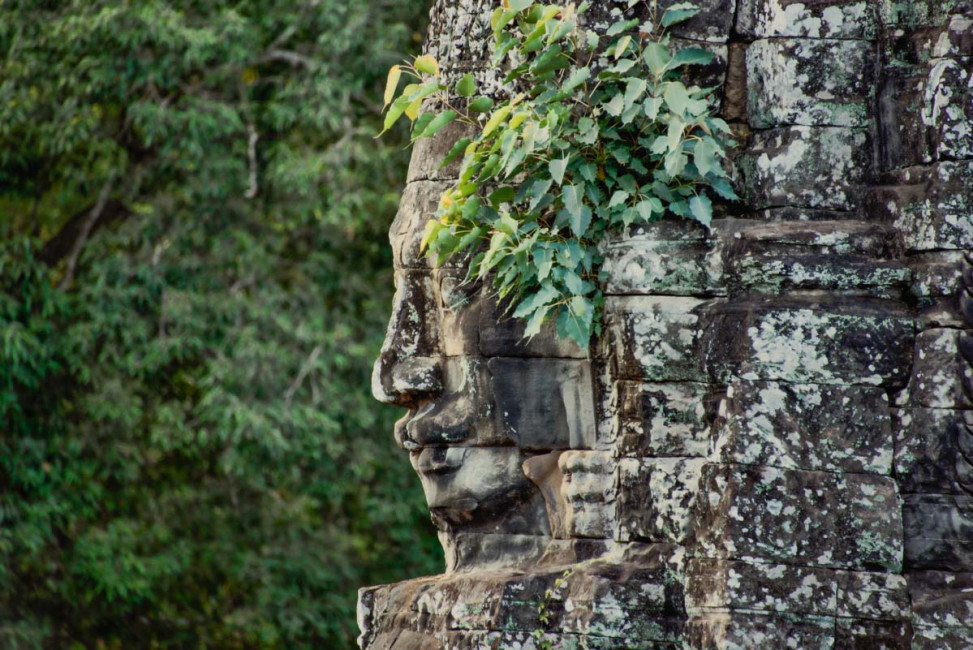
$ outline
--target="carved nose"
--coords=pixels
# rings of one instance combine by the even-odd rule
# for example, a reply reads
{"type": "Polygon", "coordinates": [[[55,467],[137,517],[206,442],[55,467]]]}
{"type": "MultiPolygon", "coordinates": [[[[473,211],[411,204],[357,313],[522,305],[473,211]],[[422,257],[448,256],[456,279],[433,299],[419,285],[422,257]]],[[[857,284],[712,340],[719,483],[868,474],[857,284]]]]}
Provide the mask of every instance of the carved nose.
{"type": "Polygon", "coordinates": [[[439,395],[442,391],[442,367],[438,357],[408,357],[400,358],[393,350],[385,350],[374,363],[372,378],[372,391],[375,398],[383,403],[406,407],[411,407],[422,401],[439,395]]]}
{"type": "Polygon", "coordinates": [[[438,305],[433,281],[427,271],[401,271],[396,274],[396,291],[392,313],[382,351],[373,369],[372,386],[374,396],[380,401],[390,404],[411,407],[424,400],[440,394],[442,390],[443,376],[440,353],[438,318],[438,305]]]}

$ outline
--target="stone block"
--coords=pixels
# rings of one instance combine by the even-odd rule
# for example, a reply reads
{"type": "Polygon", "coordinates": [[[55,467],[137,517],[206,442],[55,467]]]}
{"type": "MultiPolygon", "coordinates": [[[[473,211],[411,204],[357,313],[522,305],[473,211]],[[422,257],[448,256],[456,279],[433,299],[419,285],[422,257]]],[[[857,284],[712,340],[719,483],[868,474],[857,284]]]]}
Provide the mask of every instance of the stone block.
{"type": "Polygon", "coordinates": [[[913,631],[911,622],[905,621],[878,621],[863,619],[838,617],[835,622],[835,639],[834,650],[910,650],[914,647],[912,643],[913,631]]]}
{"type": "Polygon", "coordinates": [[[483,291],[481,283],[465,282],[465,273],[452,269],[440,269],[433,272],[433,280],[438,289],[438,314],[442,351],[445,356],[479,356],[479,332],[480,312],[483,300],[483,291]]]}
{"type": "Polygon", "coordinates": [[[901,65],[884,71],[878,86],[877,118],[876,123],[879,130],[878,147],[881,159],[881,169],[888,170],[931,162],[933,158],[928,137],[928,127],[922,122],[921,114],[925,99],[926,71],[924,66],[901,65]]]}
{"type": "Polygon", "coordinates": [[[911,269],[892,259],[899,250],[895,230],[878,224],[852,221],[800,221],[756,225],[739,229],[723,244],[724,280],[730,292],[753,291],[776,294],[791,290],[807,290],[824,289],[834,292],[856,293],[878,297],[898,297],[907,285],[911,269]]]}
{"type": "Polygon", "coordinates": [[[954,297],[960,293],[961,261],[964,254],[960,251],[946,251],[925,253],[909,256],[908,264],[912,272],[912,281],[910,287],[912,294],[919,297],[954,297]]]}
{"type": "Polygon", "coordinates": [[[912,602],[914,633],[913,648],[924,650],[940,650],[944,648],[973,648],[973,573],[921,571],[909,573],[909,589],[912,602]]]}
{"type": "Polygon", "coordinates": [[[729,386],[716,425],[715,459],[729,463],[773,466],[782,468],[863,473],[890,474],[893,454],[893,445],[888,399],[881,388],[737,381],[729,386]]]}
{"type": "Polygon", "coordinates": [[[495,398],[497,427],[521,448],[530,450],[575,449],[591,449],[595,443],[594,397],[590,362],[578,360],[530,358],[524,359],[493,357],[488,362],[492,392],[495,398]]]}
{"type": "Polygon", "coordinates": [[[943,162],[929,166],[907,168],[893,172],[888,176],[889,185],[872,188],[865,203],[867,214],[874,220],[891,224],[901,233],[907,251],[962,250],[973,250],[973,161],[961,162],[943,162]]]}
{"type": "Polygon", "coordinates": [[[753,209],[783,206],[845,210],[852,210],[857,207],[862,187],[870,173],[871,151],[867,129],[840,127],[819,127],[796,126],[755,132],[749,149],[743,153],[740,160],[745,198],[753,209]]]}
{"type": "Polygon", "coordinates": [[[706,459],[698,458],[626,458],[618,461],[618,478],[616,519],[618,523],[617,539],[683,544],[689,540],[693,531],[692,506],[698,496],[700,473],[706,459]]]}
{"type": "Polygon", "coordinates": [[[922,120],[930,129],[931,148],[937,160],[961,160],[973,157],[973,76],[973,58],[957,59],[946,58],[930,61],[925,87],[925,100],[921,116],[922,120]]]}
{"type": "Polygon", "coordinates": [[[562,339],[557,336],[555,320],[551,319],[542,325],[540,333],[530,339],[525,338],[526,321],[512,317],[506,303],[499,304],[492,298],[484,298],[479,313],[479,352],[486,357],[531,357],[584,359],[588,357],[587,351],[582,349],[570,339],[562,339]]]}
{"type": "Polygon", "coordinates": [[[686,636],[690,647],[696,650],[766,650],[772,648],[798,648],[802,650],[833,650],[835,639],[835,619],[831,617],[777,615],[754,612],[729,612],[708,614],[690,619],[686,625],[686,636]]]}
{"type": "Polygon", "coordinates": [[[635,233],[609,242],[605,248],[605,260],[603,269],[607,276],[605,291],[606,295],[660,295],[697,296],[712,293],[717,290],[708,265],[708,254],[711,247],[701,229],[688,227],[669,221],[662,221],[638,228],[635,233]]]}
{"type": "Polygon", "coordinates": [[[757,38],[780,37],[786,36],[819,39],[835,38],[848,39],[873,39],[877,34],[877,17],[874,3],[863,0],[828,0],[808,2],[789,2],[785,0],[739,0],[736,28],[740,34],[757,38]]]}
{"type": "Polygon", "coordinates": [[[973,453],[973,432],[968,432],[964,425],[962,411],[944,409],[906,408],[899,411],[894,419],[893,432],[895,443],[895,474],[902,493],[961,494],[965,492],[964,486],[973,489],[973,455],[968,461],[961,451],[964,447],[973,453]]]}
{"type": "Polygon", "coordinates": [[[868,108],[871,90],[874,86],[874,46],[867,41],[806,39],[756,40],[747,49],[748,121],[752,128],[767,128],[794,125],[852,127],[866,127],[869,123],[868,108]]]}
{"type": "Polygon", "coordinates": [[[915,344],[915,353],[911,376],[907,389],[897,400],[899,404],[908,406],[947,409],[961,409],[973,407],[963,387],[964,370],[968,373],[973,372],[962,360],[959,354],[959,330],[951,329],[930,329],[917,334],[915,344]]]}
{"type": "Polygon", "coordinates": [[[949,17],[948,21],[935,27],[917,30],[911,33],[909,38],[916,60],[966,57],[973,56],[973,19],[969,14],[965,15],[958,13],[949,17]]]}
{"type": "Polygon", "coordinates": [[[616,414],[613,437],[615,451],[620,456],[705,456],[709,451],[710,444],[709,425],[709,412],[714,411],[706,405],[715,402],[718,397],[707,384],[690,382],[666,383],[653,383],[630,381],[617,381],[613,393],[613,408],[616,414]]]}
{"type": "Polygon", "coordinates": [[[720,382],[728,383],[737,377],[747,380],[775,380],[799,383],[819,383],[833,385],[903,385],[908,375],[912,356],[913,320],[901,303],[877,299],[813,294],[799,297],[769,297],[753,296],[735,301],[714,301],[699,316],[705,328],[700,340],[707,371],[720,382]]]}
{"type": "Polygon", "coordinates": [[[897,574],[854,571],[839,571],[836,575],[838,587],[837,594],[836,613],[839,617],[847,619],[868,619],[876,621],[908,621],[911,614],[911,606],[906,578],[897,574]]]}
{"type": "Polygon", "coordinates": [[[973,571],[973,497],[964,495],[944,495],[914,494],[904,496],[903,517],[905,536],[905,564],[908,569],[933,569],[956,572],[973,571]]]}
{"type": "Polygon", "coordinates": [[[704,302],[698,299],[683,297],[614,296],[605,299],[605,356],[611,360],[617,378],[656,381],[706,381],[697,347],[698,310],[704,302]]]}
{"type": "Polygon", "coordinates": [[[809,566],[890,571],[898,571],[902,560],[902,522],[900,516],[900,501],[894,481],[889,478],[865,474],[843,474],[728,465],[707,465],[702,471],[697,528],[698,553],[711,557],[766,561],[809,566]]]}
{"type": "Polygon", "coordinates": [[[707,610],[726,611],[751,611],[823,616],[834,615],[837,606],[838,584],[835,571],[831,569],[791,566],[783,564],[750,563],[706,558],[688,560],[687,571],[686,607],[691,616],[705,615],[707,610]]]}
{"type": "Polygon", "coordinates": [[[917,317],[916,321],[917,331],[924,331],[929,329],[946,328],[966,328],[966,321],[959,308],[958,296],[954,295],[946,298],[920,298],[917,302],[917,317]]]}
{"type": "MultiPolygon", "coordinates": [[[[441,167],[442,162],[457,141],[464,137],[473,137],[477,132],[469,125],[456,121],[445,127],[433,137],[419,139],[414,143],[407,178],[408,182],[425,181],[442,181],[453,182],[458,179],[463,156],[458,157],[447,166],[441,167]]],[[[436,194],[437,202],[440,194],[436,194]]]]}
{"type": "Polygon", "coordinates": [[[788,206],[781,206],[752,211],[746,215],[748,220],[760,220],[768,222],[815,221],[836,221],[848,219],[848,213],[840,210],[817,209],[788,206]]]}

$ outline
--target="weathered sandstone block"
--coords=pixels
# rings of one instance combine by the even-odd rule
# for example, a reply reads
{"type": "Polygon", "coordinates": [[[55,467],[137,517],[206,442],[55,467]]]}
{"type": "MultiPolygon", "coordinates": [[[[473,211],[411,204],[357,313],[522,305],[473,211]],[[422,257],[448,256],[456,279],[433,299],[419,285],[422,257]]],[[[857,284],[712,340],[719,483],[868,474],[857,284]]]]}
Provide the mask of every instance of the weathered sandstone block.
{"type": "Polygon", "coordinates": [[[823,39],[828,38],[861,39],[875,38],[877,30],[877,16],[874,4],[863,0],[831,0],[803,2],[789,2],[785,0],[740,0],[736,24],[737,31],[742,34],[758,38],[789,36],[823,39]]]}
{"type": "Polygon", "coordinates": [[[857,207],[863,184],[870,173],[870,148],[867,130],[842,127],[819,127],[796,126],[753,133],[751,147],[743,155],[740,161],[747,201],[754,209],[781,206],[851,210],[857,207]]]}
{"type": "Polygon", "coordinates": [[[747,380],[775,380],[799,383],[819,383],[837,385],[901,385],[908,376],[912,353],[913,321],[900,303],[866,298],[846,298],[817,294],[793,298],[753,297],[732,302],[714,302],[707,307],[702,319],[705,325],[702,342],[706,367],[713,377],[725,382],[737,377],[747,380]]]}
{"type": "Polygon", "coordinates": [[[904,496],[903,519],[905,530],[905,565],[911,569],[935,569],[948,571],[973,572],[973,497],[964,495],[913,494],[904,496]]]}
{"type": "Polygon", "coordinates": [[[868,105],[874,82],[875,66],[873,58],[874,46],[866,41],[802,39],[776,39],[755,41],[747,48],[748,120],[753,128],[765,128],[795,125],[818,126],[861,127],[869,125],[868,105]]]}
{"type": "Polygon", "coordinates": [[[704,456],[709,452],[710,444],[709,413],[713,411],[719,396],[708,384],[695,382],[653,383],[630,381],[615,382],[613,398],[616,417],[613,427],[614,448],[619,456],[704,456]]]}
{"type": "Polygon", "coordinates": [[[902,522],[898,515],[900,501],[893,479],[867,474],[844,474],[729,465],[708,465],[703,468],[697,525],[697,540],[701,553],[707,557],[745,559],[822,567],[896,571],[902,563],[902,522]]]}
{"type": "Polygon", "coordinates": [[[885,474],[890,474],[893,454],[893,444],[887,396],[883,390],[871,387],[736,381],[728,387],[716,426],[715,458],[728,463],[776,466],[780,468],[885,474]]]}
{"type": "Polygon", "coordinates": [[[641,379],[653,381],[704,381],[705,377],[697,350],[698,308],[705,303],[699,299],[680,297],[618,297],[608,297],[605,302],[605,328],[608,333],[608,353],[620,379],[641,379]]]}

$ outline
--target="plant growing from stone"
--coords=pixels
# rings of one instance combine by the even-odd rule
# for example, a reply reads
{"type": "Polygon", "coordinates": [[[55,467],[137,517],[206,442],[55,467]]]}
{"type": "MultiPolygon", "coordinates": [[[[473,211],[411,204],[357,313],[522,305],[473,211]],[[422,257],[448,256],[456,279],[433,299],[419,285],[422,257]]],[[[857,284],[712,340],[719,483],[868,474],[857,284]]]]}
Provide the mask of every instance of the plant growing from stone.
{"type": "Polygon", "coordinates": [[[516,317],[526,320],[525,336],[534,337],[547,319],[555,319],[558,337],[572,339],[585,349],[592,335],[600,332],[602,242],[608,234],[672,214],[710,225],[713,210],[706,189],[726,199],[737,199],[721,163],[730,127],[714,114],[714,89],[685,84],[680,77],[686,66],[710,63],[713,54],[698,48],[673,49],[667,29],[695,15],[699,9],[685,2],[661,11],[650,5],[647,20],[623,19],[613,23],[601,34],[583,27],[580,19],[588,6],[538,4],[530,0],[504,0],[490,18],[495,37],[494,66],[508,68],[501,97],[478,96],[474,75],[467,74],[450,87],[444,83],[436,60],[427,54],[390,70],[386,91],[386,130],[404,114],[412,121],[412,140],[433,136],[454,120],[467,124],[477,134],[457,141],[441,166],[463,157],[458,180],[442,197],[436,218],[428,222],[421,245],[439,263],[460,253],[470,253],[468,279],[488,279],[516,317]],[[399,90],[402,76],[411,80],[399,90]]]}

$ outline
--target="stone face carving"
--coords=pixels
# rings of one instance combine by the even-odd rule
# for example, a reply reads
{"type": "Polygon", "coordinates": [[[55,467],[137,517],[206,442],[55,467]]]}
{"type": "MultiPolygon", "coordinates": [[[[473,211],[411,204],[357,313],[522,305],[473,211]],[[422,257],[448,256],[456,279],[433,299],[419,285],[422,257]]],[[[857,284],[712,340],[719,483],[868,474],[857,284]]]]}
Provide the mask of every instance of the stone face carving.
{"type": "MultiPolygon", "coordinates": [[[[397,291],[387,338],[372,378],[376,398],[408,409],[393,431],[417,471],[448,559],[444,575],[362,589],[359,603],[360,645],[369,650],[440,648],[973,648],[973,98],[973,4],[966,0],[936,3],[884,0],[698,0],[704,10],[673,34],[682,42],[712,49],[717,62],[697,74],[701,83],[724,83],[722,113],[742,139],[732,163],[743,202],[725,207],[709,232],[684,221],[664,221],[633,229],[606,242],[604,333],[588,352],[557,339],[549,327],[531,341],[484,287],[464,282],[463,259],[438,268],[418,253],[420,233],[459,168],[437,164],[463,129],[454,125],[416,146],[400,208],[390,233],[397,291]]],[[[489,64],[491,0],[435,1],[427,44],[449,80],[471,71],[484,87],[498,93],[502,73],[489,64]]],[[[597,31],[628,4],[622,0],[598,0],[588,24],[597,31]]]]}

